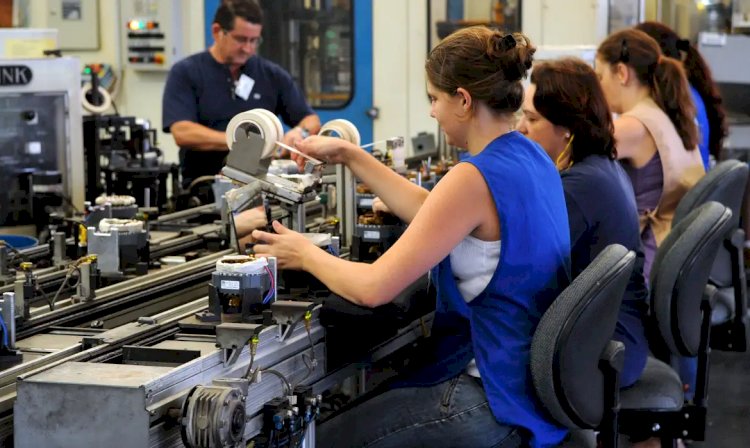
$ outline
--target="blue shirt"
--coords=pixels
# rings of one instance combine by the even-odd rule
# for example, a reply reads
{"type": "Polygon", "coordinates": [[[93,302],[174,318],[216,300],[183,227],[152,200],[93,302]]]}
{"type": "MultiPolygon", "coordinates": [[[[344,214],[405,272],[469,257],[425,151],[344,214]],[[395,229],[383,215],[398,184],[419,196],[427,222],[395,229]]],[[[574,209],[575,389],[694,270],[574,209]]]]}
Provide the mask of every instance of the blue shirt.
{"type": "Polygon", "coordinates": [[[531,434],[533,447],[557,446],[566,434],[567,430],[550,420],[537,399],[530,372],[530,347],[534,332],[543,314],[569,281],[569,262],[570,246],[566,206],[560,177],[551,161],[542,148],[516,131],[496,138],[480,153],[466,160],[480,171],[492,195],[501,225],[502,247],[499,263],[487,288],[468,304],[460,293],[451,269],[450,256],[443,260],[432,272],[438,288],[438,298],[432,336],[434,362],[428,365],[412,379],[412,384],[430,385],[462,374],[471,358],[475,358],[492,413],[500,424],[523,428],[531,434]]]}
{"type": "Polygon", "coordinates": [[[693,101],[696,108],[696,123],[698,127],[699,135],[699,149],[704,165],[705,170],[709,171],[709,135],[710,129],[704,102],[696,89],[691,84],[690,90],[693,101]]]}
{"type": "Polygon", "coordinates": [[[627,175],[618,162],[601,155],[591,155],[561,173],[570,227],[571,253],[571,274],[574,279],[610,244],[619,244],[637,253],[636,263],[625,292],[613,338],[625,344],[625,361],[620,380],[620,387],[630,386],[638,380],[645,366],[648,350],[644,323],[646,316],[648,292],[643,275],[643,254],[640,247],[639,221],[633,189],[627,175]]]}
{"type": "MultiPolygon", "coordinates": [[[[281,117],[284,122],[294,127],[306,116],[315,113],[307,104],[303,94],[289,74],[278,65],[259,56],[252,56],[239,71],[255,81],[247,100],[233,94],[235,87],[228,67],[216,61],[207,50],[190,56],[176,63],[169,72],[163,96],[162,109],[162,127],[164,132],[169,132],[171,125],[179,121],[191,121],[218,131],[225,131],[230,120],[239,113],[256,108],[266,109],[281,117]]],[[[180,159],[184,184],[200,176],[217,174],[223,165],[227,150],[209,151],[200,151],[180,147],[180,159]]]]}

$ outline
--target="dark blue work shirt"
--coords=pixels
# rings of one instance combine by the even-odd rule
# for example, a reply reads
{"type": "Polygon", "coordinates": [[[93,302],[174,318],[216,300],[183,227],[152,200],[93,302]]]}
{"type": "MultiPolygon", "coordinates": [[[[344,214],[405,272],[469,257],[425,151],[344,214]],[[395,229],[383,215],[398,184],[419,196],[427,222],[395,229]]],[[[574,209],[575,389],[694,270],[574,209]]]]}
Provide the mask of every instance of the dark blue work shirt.
{"type": "MultiPolygon", "coordinates": [[[[218,63],[207,50],[190,56],[176,63],[170,70],[164,91],[162,108],[163,112],[162,123],[163,131],[168,132],[174,123],[180,121],[191,121],[219,131],[225,131],[230,120],[239,113],[256,108],[266,109],[281,117],[288,126],[295,126],[306,116],[315,113],[306,102],[303,94],[290,75],[278,65],[256,55],[249,59],[239,72],[255,81],[247,100],[233,94],[235,88],[228,66],[218,63]]],[[[223,149],[215,151],[200,151],[180,147],[180,160],[184,185],[188,185],[191,181],[200,176],[217,174],[222,168],[227,151],[223,149]]]]}
{"type": "Polygon", "coordinates": [[[612,244],[620,244],[637,254],[636,262],[624,296],[613,338],[625,344],[625,361],[620,380],[621,387],[632,385],[640,376],[645,366],[648,349],[644,326],[648,293],[643,274],[643,254],[640,248],[641,244],[637,209],[632,187],[629,178],[618,162],[601,155],[591,155],[561,173],[562,182],[566,200],[570,229],[572,278],[577,277],[603,249],[612,244]]]}

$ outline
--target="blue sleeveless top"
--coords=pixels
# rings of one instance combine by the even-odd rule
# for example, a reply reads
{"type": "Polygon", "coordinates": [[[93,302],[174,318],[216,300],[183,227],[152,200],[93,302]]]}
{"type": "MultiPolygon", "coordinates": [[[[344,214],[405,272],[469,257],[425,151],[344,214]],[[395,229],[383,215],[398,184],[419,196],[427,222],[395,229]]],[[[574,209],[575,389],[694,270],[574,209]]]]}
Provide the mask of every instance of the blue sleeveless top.
{"type": "Polygon", "coordinates": [[[480,153],[465,160],[481,172],[492,194],[501,225],[502,248],[499,263],[487,288],[468,304],[461,296],[451,269],[450,255],[433,269],[432,276],[438,287],[438,298],[432,334],[431,361],[408,382],[412,384],[432,385],[460,375],[471,359],[475,358],[493,415],[500,424],[524,428],[531,434],[533,447],[557,446],[568,432],[549,418],[536,397],[530,373],[530,348],[533,335],[542,315],[569,281],[570,246],[567,210],[560,177],[552,162],[541,147],[516,131],[496,138],[480,153]]]}

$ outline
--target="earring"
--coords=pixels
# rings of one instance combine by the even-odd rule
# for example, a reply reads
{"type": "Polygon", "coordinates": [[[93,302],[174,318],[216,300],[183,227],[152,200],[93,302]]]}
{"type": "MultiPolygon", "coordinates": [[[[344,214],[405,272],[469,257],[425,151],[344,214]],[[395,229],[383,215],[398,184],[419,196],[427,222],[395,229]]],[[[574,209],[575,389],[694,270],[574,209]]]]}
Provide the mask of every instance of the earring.
{"type": "Polygon", "coordinates": [[[568,132],[567,131],[564,135],[565,140],[566,139],[569,139],[571,134],[568,132]]]}

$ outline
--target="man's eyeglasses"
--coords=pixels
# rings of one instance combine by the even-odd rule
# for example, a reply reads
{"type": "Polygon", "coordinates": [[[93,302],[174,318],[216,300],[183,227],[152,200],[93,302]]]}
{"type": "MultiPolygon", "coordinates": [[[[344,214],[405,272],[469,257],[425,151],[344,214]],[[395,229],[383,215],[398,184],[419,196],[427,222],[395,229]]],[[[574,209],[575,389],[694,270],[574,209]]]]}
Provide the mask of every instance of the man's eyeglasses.
{"type": "Polygon", "coordinates": [[[259,36],[250,38],[243,36],[239,36],[232,34],[227,30],[223,30],[224,34],[229,36],[238,44],[243,46],[249,44],[256,47],[262,44],[263,40],[262,36],[259,36]]]}

